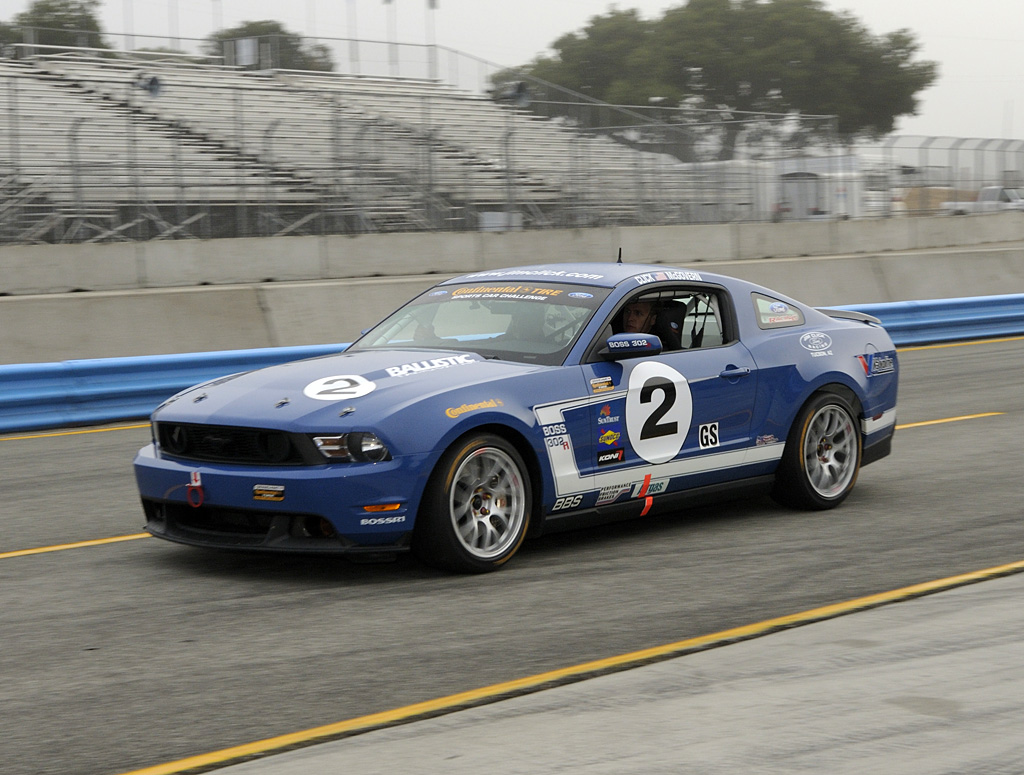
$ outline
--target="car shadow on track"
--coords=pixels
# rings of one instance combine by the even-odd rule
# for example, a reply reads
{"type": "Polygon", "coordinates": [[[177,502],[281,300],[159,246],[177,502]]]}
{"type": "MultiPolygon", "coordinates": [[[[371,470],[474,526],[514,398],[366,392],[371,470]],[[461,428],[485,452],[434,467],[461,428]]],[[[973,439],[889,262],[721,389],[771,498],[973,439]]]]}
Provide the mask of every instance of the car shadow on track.
{"type": "MultiPolygon", "coordinates": [[[[497,572],[497,576],[528,571],[532,567],[542,566],[549,570],[562,566],[567,572],[581,563],[597,559],[666,552],[683,552],[713,540],[710,535],[735,530],[749,531],[762,520],[775,519],[787,512],[767,498],[726,502],[670,513],[584,528],[555,532],[528,540],[506,567],[497,572]]],[[[417,581],[459,578],[472,579],[432,568],[420,562],[410,552],[357,559],[336,556],[281,554],[233,551],[168,545],[160,541],[159,551],[149,558],[171,572],[197,577],[219,577],[245,580],[258,585],[299,585],[312,588],[323,587],[404,584],[417,581]]]]}

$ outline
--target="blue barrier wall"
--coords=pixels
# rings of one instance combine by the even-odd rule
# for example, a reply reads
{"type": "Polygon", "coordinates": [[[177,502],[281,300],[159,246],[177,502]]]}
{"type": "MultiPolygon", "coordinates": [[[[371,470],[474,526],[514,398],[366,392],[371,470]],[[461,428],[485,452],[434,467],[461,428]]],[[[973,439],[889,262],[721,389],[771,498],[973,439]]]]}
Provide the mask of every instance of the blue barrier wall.
{"type": "Polygon", "coordinates": [[[95,424],[147,417],[159,403],[187,387],[225,375],[300,359],[336,353],[346,348],[346,344],[320,345],[136,357],[78,360],[50,363],[0,366],[0,432],[32,430],[83,424],[95,424]]]}
{"type": "Polygon", "coordinates": [[[864,312],[880,319],[895,343],[900,346],[972,339],[979,339],[1024,334],[1024,294],[853,305],[843,305],[848,309],[864,312]]]}
{"type": "MultiPolygon", "coordinates": [[[[0,432],[36,430],[74,425],[93,424],[146,418],[164,399],[192,385],[232,373],[290,361],[340,352],[346,344],[322,345],[138,357],[100,359],[0,366],[0,432]]],[[[898,346],[1024,334],[1024,294],[924,301],[848,305],[844,308],[861,311],[879,318],[898,346]]]]}

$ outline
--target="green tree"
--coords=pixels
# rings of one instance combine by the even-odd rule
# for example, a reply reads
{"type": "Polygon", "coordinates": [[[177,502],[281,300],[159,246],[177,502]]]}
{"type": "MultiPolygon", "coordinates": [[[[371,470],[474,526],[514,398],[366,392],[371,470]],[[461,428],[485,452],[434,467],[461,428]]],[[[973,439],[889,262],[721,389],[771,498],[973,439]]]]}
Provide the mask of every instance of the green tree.
{"type": "MultiPolygon", "coordinates": [[[[694,118],[684,111],[666,113],[667,120],[706,128],[709,115],[720,125],[719,158],[731,157],[740,128],[740,112],[836,116],[838,133],[847,141],[859,135],[877,136],[891,131],[898,116],[915,114],[918,94],[937,79],[936,63],[915,60],[919,48],[911,32],[904,30],[876,37],[850,14],[829,12],[819,0],[690,0],[685,5],[668,10],[660,20],[645,22],[636,11],[616,11],[591,19],[585,30],[561,37],[552,45],[556,56],[534,60],[523,72],[609,102],[644,106],[654,98],[662,105],[719,111],[694,118]]],[[[809,132],[831,131],[832,124],[817,122],[809,132]]]]}
{"type": "Polygon", "coordinates": [[[22,36],[20,30],[13,26],[0,21],[0,46],[22,42],[22,36]]]}
{"type": "Polygon", "coordinates": [[[324,71],[333,71],[334,65],[329,49],[322,45],[304,45],[301,35],[290,32],[279,22],[270,20],[245,22],[234,28],[217,31],[207,38],[202,51],[209,56],[221,56],[226,43],[248,38],[258,38],[262,56],[263,51],[270,53],[270,63],[260,61],[261,65],[281,69],[324,71]]]}
{"type": "Polygon", "coordinates": [[[16,15],[13,20],[15,25],[22,28],[22,35],[18,36],[20,40],[48,46],[101,48],[109,48],[102,36],[102,29],[96,15],[97,11],[101,4],[100,0],[35,0],[25,11],[16,15]],[[23,36],[27,30],[32,30],[33,37],[23,36]]]}
{"type": "Polygon", "coordinates": [[[653,45],[657,25],[641,18],[636,10],[619,11],[613,8],[606,15],[592,17],[584,32],[566,34],[551,44],[556,56],[537,59],[529,68],[530,75],[552,83],[559,84],[606,102],[627,105],[643,105],[652,97],[670,98],[675,103],[683,96],[678,89],[658,78],[657,57],[653,45]]]}

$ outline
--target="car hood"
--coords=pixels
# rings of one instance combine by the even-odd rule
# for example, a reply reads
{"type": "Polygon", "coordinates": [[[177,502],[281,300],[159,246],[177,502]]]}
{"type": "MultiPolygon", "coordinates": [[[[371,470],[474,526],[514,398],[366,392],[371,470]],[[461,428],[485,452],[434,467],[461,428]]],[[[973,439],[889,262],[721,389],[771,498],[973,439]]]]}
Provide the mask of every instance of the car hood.
{"type": "Polygon", "coordinates": [[[244,426],[307,431],[350,427],[373,428],[413,404],[442,396],[444,401],[463,400],[453,393],[500,379],[555,367],[486,359],[478,354],[446,350],[410,349],[346,353],[293,362],[214,380],[183,391],[162,405],[153,415],[156,420],[244,426]]]}

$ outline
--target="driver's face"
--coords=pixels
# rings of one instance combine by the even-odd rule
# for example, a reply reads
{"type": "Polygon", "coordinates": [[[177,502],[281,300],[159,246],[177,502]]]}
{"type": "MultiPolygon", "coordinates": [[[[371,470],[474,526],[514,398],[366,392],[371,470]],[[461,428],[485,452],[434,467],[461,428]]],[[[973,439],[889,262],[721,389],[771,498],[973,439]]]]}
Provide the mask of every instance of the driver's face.
{"type": "Polygon", "coordinates": [[[634,302],[627,305],[624,309],[623,317],[624,333],[649,333],[655,321],[655,315],[653,309],[653,305],[649,302],[634,302]]]}

